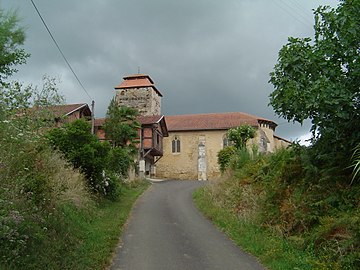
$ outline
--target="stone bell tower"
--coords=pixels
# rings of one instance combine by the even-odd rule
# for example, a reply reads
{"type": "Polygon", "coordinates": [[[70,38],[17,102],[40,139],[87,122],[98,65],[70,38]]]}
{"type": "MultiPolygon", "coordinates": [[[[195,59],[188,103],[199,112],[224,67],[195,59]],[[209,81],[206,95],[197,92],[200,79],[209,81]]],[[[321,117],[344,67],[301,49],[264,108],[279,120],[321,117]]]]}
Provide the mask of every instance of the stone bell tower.
{"type": "Polygon", "coordinates": [[[115,87],[116,94],[115,98],[119,105],[120,106],[125,106],[134,108],[138,110],[141,116],[146,116],[161,115],[161,99],[162,95],[159,90],[155,87],[154,83],[150,76],[145,74],[136,74],[124,77],[123,76],[124,81],[115,87]]]}

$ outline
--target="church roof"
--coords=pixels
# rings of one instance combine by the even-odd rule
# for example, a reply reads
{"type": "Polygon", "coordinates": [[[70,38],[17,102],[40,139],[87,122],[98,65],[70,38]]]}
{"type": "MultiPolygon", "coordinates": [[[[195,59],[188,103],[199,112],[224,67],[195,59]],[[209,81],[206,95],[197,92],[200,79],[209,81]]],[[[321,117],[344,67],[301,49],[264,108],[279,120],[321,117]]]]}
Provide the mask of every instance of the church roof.
{"type": "Polygon", "coordinates": [[[117,86],[115,86],[115,89],[126,89],[133,88],[152,87],[158,94],[158,95],[162,97],[162,95],[160,91],[156,88],[153,81],[150,77],[149,75],[145,74],[133,74],[135,75],[131,75],[123,77],[124,81],[122,82],[117,86]]]}
{"type": "MultiPolygon", "coordinates": [[[[153,116],[139,116],[135,119],[140,122],[139,123],[143,125],[146,125],[158,123],[165,117],[162,115],[155,115],[153,116]]],[[[103,126],[105,122],[106,118],[99,118],[95,119],[95,126],[103,126]]]]}
{"type": "Polygon", "coordinates": [[[219,113],[197,114],[166,116],[166,123],[169,131],[184,131],[207,130],[225,130],[236,127],[246,124],[257,127],[261,124],[265,123],[274,129],[277,125],[276,123],[270,120],[252,115],[246,113],[238,112],[231,112],[229,113],[219,113]]]}

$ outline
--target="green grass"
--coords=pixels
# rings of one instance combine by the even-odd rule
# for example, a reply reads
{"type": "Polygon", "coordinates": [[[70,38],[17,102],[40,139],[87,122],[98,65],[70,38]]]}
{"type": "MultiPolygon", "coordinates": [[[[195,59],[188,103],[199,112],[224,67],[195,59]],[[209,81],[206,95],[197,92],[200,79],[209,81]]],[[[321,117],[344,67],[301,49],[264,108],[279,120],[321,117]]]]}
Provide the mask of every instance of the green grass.
{"type": "Polygon", "coordinates": [[[206,186],[205,188],[201,188],[194,192],[193,197],[197,206],[203,214],[211,220],[214,224],[231,238],[237,245],[242,247],[247,252],[258,258],[263,265],[270,269],[285,269],[314,269],[311,263],[314,259],[311,253],[297,249],[297,248],[283,238],[276,236],[269,231],[250,222],[241,221],[236,215],[221,207],[216,206],[211,196],[206,191],[206,186]]]}
{"type": "Polygon", "coordinates": [[[135,201],[138,197],[148,186],[148,184],[144,184],[136,187],[137,188],[124,189],[121,200],[117,202],[103,201],[96,207],[96,213],[90,214],[91,218],[89,219],[77,216],[73,216],[73,220],[78,224],[81,229],[78,233],[78,238],[81,239],[81,243],[76,250],[74,250],[73,258],[75,259],[71,264],[71,269],[102,269],[110,263],[112,255],[121,235],[122,229],[127,220],[129,214],[135,201]]]}
{"type": "Polygon", "coordinates": [[[36,234],[35,241],[30,242],[27,248],[27,255],[19,257],[17,261],[10,264],[6,264],[0,263],[0,269],[50,269],[55,270],[72,269],[70,270],[104,269],[110,264],[113,254],[122,232],[123,227],[126,222],[135,200],[150,186],[146,181],[133,186],[124,186],[119,200],[115,202],[103,199],[97,200],[97,202],[88,204],[86,208],[80,209],[69,203],[62,205],[51,215],[46,218],[46,228],[34,228],[33,231],[36,234]]]}

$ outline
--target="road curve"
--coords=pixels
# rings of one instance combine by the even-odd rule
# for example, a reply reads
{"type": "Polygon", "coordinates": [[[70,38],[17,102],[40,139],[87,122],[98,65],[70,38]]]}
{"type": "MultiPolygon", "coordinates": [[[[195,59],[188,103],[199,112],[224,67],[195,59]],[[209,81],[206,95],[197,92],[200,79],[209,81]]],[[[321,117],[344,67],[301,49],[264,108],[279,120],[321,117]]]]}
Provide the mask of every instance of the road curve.
{"type": "Polygon", "coordinates": [[[111,265],[110,270],[156,270],[228,270],[256,270],[265,269],[251,256],[242,251],[221,232],[214,227],[195,207],[192,200],[192,192],[204,182],[197,181],[166,181],[153,184],[139,199],[134,207],[127,227],[124,232],[111,265]]]}

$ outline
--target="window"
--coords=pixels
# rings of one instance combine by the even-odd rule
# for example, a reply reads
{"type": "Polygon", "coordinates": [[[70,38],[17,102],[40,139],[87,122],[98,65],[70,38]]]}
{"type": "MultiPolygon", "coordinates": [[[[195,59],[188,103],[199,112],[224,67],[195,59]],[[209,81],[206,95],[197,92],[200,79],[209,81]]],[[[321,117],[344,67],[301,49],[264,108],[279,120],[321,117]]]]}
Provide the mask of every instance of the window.
{"type": "Polygon", "coordinates": [[[172,141],[172,153],[180,153],[180,140],[178,136],[175,136],[172,141]]]}

